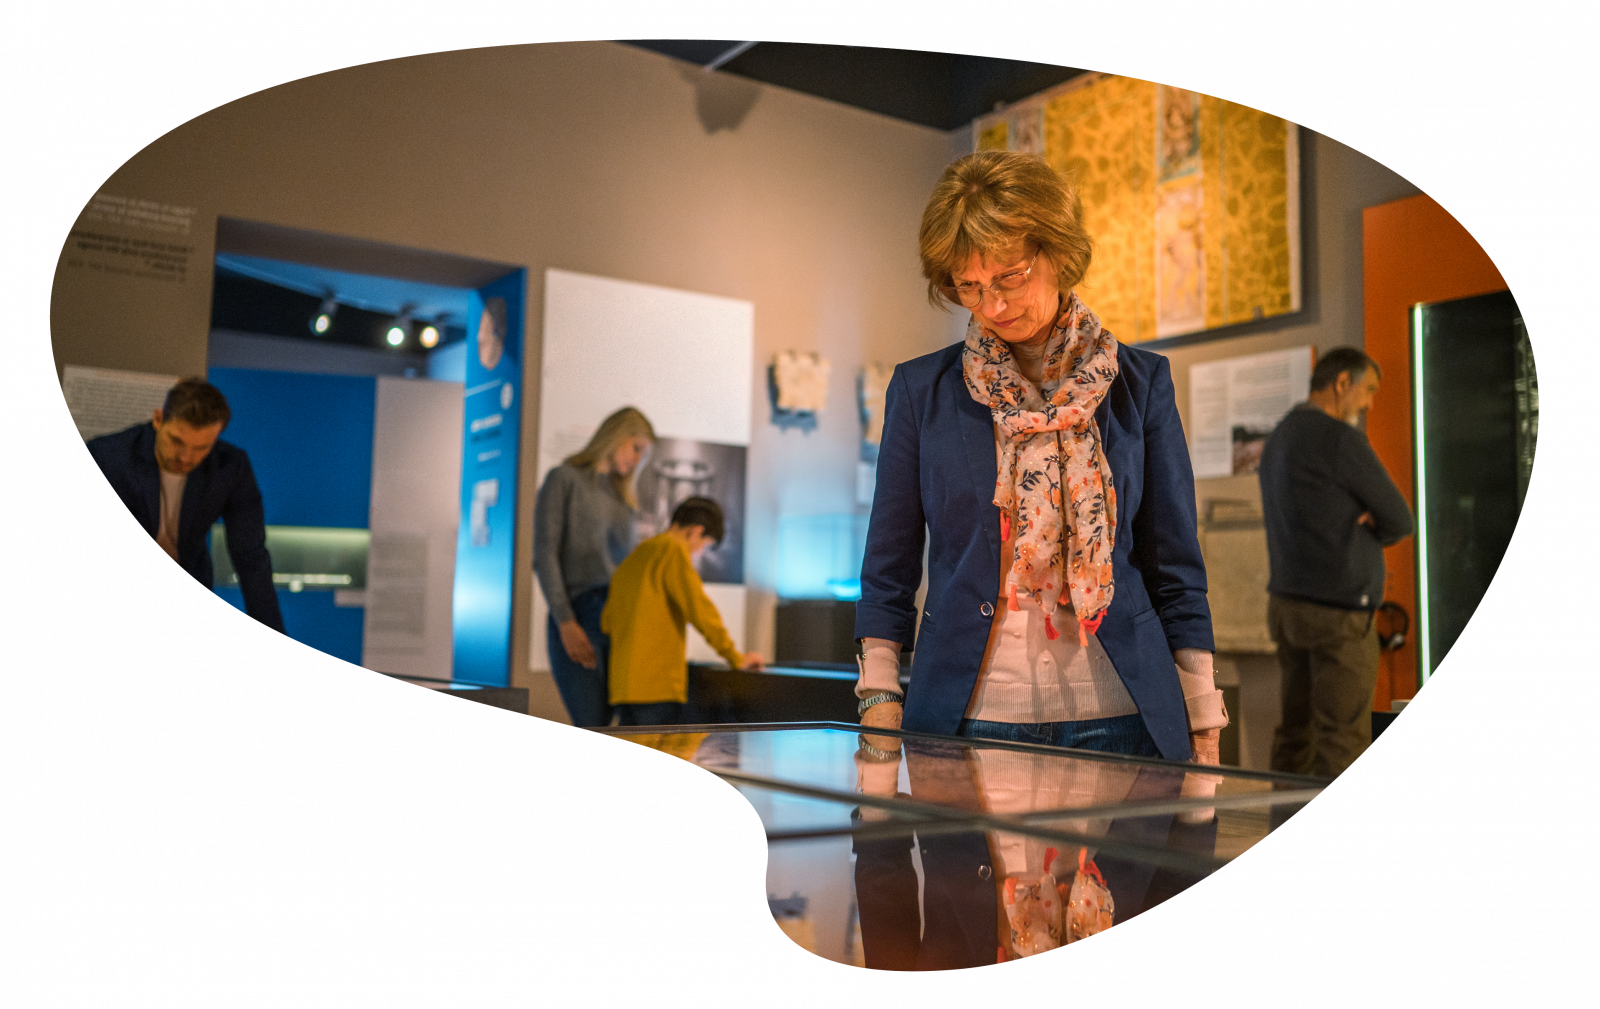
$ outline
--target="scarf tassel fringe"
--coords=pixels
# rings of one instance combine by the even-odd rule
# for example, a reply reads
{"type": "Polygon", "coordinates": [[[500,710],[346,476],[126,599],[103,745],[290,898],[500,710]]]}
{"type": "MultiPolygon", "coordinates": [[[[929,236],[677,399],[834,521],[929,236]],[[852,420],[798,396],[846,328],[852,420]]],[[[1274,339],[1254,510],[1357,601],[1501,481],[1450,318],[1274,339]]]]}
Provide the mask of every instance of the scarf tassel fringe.
{"type": "Polygon", "coordinates": [[[1079,620],[1079,627],[1080,645],[1086,648],[1088,635],[1097,633],[1105,615],[1103,611],[1090,618],[1079,620]]]}
{"type": "Polygon", "coordinates": [[[1095,862],[1087,858],[1087,849],[1079,848],[1079,871],[1094,878],[1103,887],[1107,886],[1103,876],[1095,862]]]}

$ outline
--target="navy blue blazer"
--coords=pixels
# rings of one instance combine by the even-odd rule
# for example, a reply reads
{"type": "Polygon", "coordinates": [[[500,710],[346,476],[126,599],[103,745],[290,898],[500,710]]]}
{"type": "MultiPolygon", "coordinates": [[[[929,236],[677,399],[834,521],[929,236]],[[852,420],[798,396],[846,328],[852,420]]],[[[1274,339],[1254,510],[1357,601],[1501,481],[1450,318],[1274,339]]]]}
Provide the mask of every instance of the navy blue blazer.
{"type": "MultiPolygon", "coordinates": [[[[258,621],[282,633],[283,621],[272,577],[271,559],[266,547],[262,498],[245,451],[220,439],[199,466],[188,475],[181,505],[177,544],[179,565],[209,589],[213,584],[213,569],[208,545],[211,526],[220,519],[224,522],[228,552],[238,576],[247,612],[258,621]]],[[[155,427],[148,422],[88,441],[86,447],[113,488],[135,518],[153,538],[158,534],[160,516],[160,479],[155,454],[155,427]]]]}
{"type": "MultiPolygon", "coordinates": [[[[994,428],[990,411],[971,397],[962,374],[962,342],[896,367],[888,386],[876,488],[866,543],[855,635],[896,641],[915,652],[903,721],[904,729],[954,735],[974,689],[1000,592],[1000,523],[993,497],[997,473],[994,428]],[[928,589],[918,633],[915,595],[921,582],[925,541],[928,561],[928,589]]],[[[1117,518],[1113,556],[1114,597],[1097,635],[1164,758],[1183,761],[1191,755],[1184,701],[1171,652],[1187,647],[1214,650],[1204,567],[1198,543],[1192,469],[1166,357],[1119,344],[1119,374],[1095,414],[1116,490],[1117,518]]]]}

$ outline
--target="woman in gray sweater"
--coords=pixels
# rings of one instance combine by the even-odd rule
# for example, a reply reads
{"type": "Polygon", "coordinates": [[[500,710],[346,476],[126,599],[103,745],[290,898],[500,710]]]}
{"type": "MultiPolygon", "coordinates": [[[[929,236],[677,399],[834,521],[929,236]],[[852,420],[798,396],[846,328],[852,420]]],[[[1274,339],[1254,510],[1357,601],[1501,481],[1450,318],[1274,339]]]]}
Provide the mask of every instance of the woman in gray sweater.
{"type": "Polygon", "coordinates": [[[638,503],[632,475],[655,441],[653,427],[639,410],[627,406],[605,419],[584,449],[569,457],[548,473],[537,497],[534,515],[534,566],[549,608],[547,643],[553,676],[573,724],[580,727],[606,726],[611,722],[607,672],[608,640],[599,627],[613,571],[634,547],[638,503]]]}

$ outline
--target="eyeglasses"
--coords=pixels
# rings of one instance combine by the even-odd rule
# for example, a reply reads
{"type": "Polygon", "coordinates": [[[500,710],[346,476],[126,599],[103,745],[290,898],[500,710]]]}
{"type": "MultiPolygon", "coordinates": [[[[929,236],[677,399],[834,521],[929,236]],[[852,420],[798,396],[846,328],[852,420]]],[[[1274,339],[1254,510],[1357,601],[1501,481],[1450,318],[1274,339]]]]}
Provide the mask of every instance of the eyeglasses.
{"type": "Polygon", "coordinates": [[[989,285],[969,283],[940,287],[941,292],[947,297],[968,308],[980,307],[985,293],[993,293],[997,300],[1004,299],[1007,295],[1019,291],[1028,284],[1033,266],[1039,253],[1037,249],[1025,269],[1004,274],[998,277],[989,285]]]}

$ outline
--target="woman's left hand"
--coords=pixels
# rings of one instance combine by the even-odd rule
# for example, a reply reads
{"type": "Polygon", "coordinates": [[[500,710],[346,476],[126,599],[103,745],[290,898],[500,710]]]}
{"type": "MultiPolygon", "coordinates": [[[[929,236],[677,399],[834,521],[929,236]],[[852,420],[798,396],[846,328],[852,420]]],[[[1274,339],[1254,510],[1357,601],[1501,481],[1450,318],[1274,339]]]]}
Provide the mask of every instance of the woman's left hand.
{"type": "Polygon", "coordinates": [[[1220,727],[1201,731],[1190,734],[1192,753],[1191,762],[1199,764],[1220,765],[1220,727]]]}

